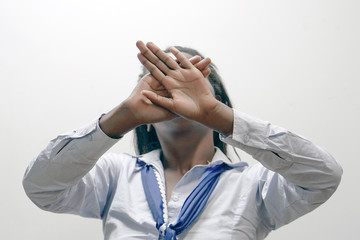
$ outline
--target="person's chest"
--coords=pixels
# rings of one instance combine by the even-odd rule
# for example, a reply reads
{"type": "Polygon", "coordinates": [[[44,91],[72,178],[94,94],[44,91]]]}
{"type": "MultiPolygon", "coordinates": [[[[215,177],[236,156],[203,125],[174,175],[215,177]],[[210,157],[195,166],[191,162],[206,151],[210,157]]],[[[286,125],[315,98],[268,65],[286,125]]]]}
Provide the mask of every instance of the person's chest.
{"type": "MultiPolygon", "coordinates": [[[[198,217],[189,228],[179,235],[179,239],[204,239],[204,235],[209,239],[219,239],[219,236],[229,236],[225,239],[256,239],[255,235],[259,227],[261,228],[256,201],[256,186],[250,186],[254,184],[248,177],[244,177],[240,172],[232,171],[228,171],[221,176],[217,185],[210,197],[206,205],[198,217]]],[[[124,174],[120,177],[119,182],[108,212],[107,217],[104,221],[104,227],[105,239],[122,239],[130,239],[136,236],[141,236],[145,239],[158,239],[158,231],[155,226],[155,222],[148,204],[143,188],[141,177],[139,173],[133,174],[124,174]],[[105,238],[107,234],[110,238],[105,238]]],[[[168,197],[167,208],[168,220],[170,224],[175,222],[182,207],[186,199],[197,184],[205,168],[199,167],[191,170],[177,181],[171,183],[170,191],[167,191],[167,195],[172,194],[168,197]]],[[[170,183],[165,183],[166,176],[162,173],[163,184],[166,185],[170,183]]]]}

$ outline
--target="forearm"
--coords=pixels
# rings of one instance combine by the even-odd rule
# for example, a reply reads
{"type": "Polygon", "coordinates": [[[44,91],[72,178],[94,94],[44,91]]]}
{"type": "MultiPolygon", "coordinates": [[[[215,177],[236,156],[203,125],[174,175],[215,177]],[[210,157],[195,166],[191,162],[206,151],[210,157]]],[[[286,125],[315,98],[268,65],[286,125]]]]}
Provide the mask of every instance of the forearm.
{"type": "Polygon", "coordinates": [[[258,119],[234,110],[235,115],[234,122],[234,131],[231,137],[224,139],[225,142],[240,148],[250,154],[267,168],[280,174],[285,177],[288,181],[305,188],[312,189],[317,189],[336,188],[339,183],[342,173],[342,169],[329,153],[307,140],[280,127],[273,125],[268,122],[258,119]]]}
{"type": "Polygon", "coordinates": [[[112,139],[105,135],[99,128],[96,121],[87,126],[74,131],[68,134],[64,134],[60,135],[51,141],[48,145],[29,166],[24,177],[23,183],[26,193],[31,197],[36,197],[42,192],[53,192],[63,190],[74,185],[86,174],[91,170],[99,158],[112,146],[118,141],[116,139],[112,139]]]}

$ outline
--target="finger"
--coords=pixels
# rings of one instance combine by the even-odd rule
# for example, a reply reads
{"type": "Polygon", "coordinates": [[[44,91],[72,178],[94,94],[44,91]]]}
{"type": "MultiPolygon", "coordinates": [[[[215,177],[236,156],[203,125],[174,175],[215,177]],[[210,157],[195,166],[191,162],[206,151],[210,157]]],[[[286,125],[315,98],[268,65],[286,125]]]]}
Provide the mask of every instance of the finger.
{"type": "MultiPolygon", "coordinates": [[[[166,111],[161,111],[159,112],[157,111],[153,113],[153,114],[157,116],[157,118],[161,119],[165,119],[169,120],[177,117],[177,115],[170,111],[158,105],[156,106],[163,109],[166,111]]],[[[150,105],[154,106],[155,104],[150,101],[149,99],[144,96],[144,99],[142,99],[143,103],[150,106],[150,105]]]]}
{"type": "MultiPolygon", "coordinates": [[[[197,56],[194,56],[190,58],[189,59],[190,63],[194,65],[196,68],[196,64],[200,62],[201,61],[201,57],[196,55],[197,56]]],[[[180,67],[183,67],[180,62],[179,60],[175,59],[175,60],[180,67]]]]}
{"type": "Polygon", "coordinates": [[[149,73],[147,74],[143,77],[145,82],[154,90],[157,91],[162,91],[162,90],[166,91],[165,87],[149,73]]]}
{"type": "Polygon", "coordinates": [[[144,56],[159,69],[166,74],[170,70],[168,66],[163,62],[150,50],[148,48],[142,41],[137,41],[136,44],[137,47],[140,51],[143,56],[144,56]]]}
{"type": "Polygon", "coordinates": [[[152,77],[148,80],[146,80],[146,82],[149,86],[151,89],[151,91],[155,92],[157,94],[165,97],[169,97],[170,96],[169,93],[163,85],[153,77],[152,77]]]}
{"type": "Polygon", "coordinates": [[[205,78],[206,78],[210,75],[211,71],[211,69],[207,68],[201,71],[204,77],[205,78]]]}
{"type": "Polygon", "coordinates": [[[209,58],[205,58],[203,59],[199,62],[196,64],[195,65],[196,68],[201,71],[205,69],[210,65],[211,61],[211,59],[209,58]]]}
{"type": "Polygon", "coordinates": [[[153,103],[146,97],[145,96],[142,100],[144,104],[149,105],[153,105],[153,103]]]}
{"type": "Polygon", "coordinates": [[[179,68],[179,66],[175,60],[171,56],[163,51],[153,43],[152,42],[148,42],[146,46],[150,49],[153,54],[154,54],[171,69],[175,69],[179,68]]]}
{"type": "Polygon", "coordinates": [[[195,65],[199,63],[201,61],[201,57],[197,55],[192,57],[188,60],[192,63],[191,64],[195,65]]]}
{"type": "Polygon", "coordinates": [[[189,60],[189,59],[184,56],[180,51],[173,47],[171,47],[170,50],[172,53],[184,68],[188,68],[189,69],[193,67],[193,66],[189,60]]]}
{"type": "Polygon", "coordinates": [[[173,100],[170,98],[164,97],[157,94],[151,91],[145,90],[141,91],[141,95],[142,94],[154,104],[162,107],[172,112],[173,112],[172,110],[174,109],[173,100]]]}
{"type": "Polygon", "coordinates": [[[150,72],[152,76],[162,84],[165,77],[164,73],[157,68],[154,64],[149,61],[148,60],[147,58],[140,53],[138,53],[137,57],[144,67],[150,72]]]}

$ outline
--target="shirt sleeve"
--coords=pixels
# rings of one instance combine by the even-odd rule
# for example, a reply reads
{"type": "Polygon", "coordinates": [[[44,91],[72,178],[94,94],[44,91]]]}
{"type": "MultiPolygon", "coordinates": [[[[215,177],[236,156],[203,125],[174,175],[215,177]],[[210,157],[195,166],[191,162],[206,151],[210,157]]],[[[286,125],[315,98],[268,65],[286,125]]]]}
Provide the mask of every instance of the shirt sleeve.
{"type": "Polygon", "coordinates": [[[263,215],[265,223],[269,228],[274,229],[286,224],[300,216],[312,210],[323,203],[334,193],[340,182],[342,172],[342,168],[328,152],[308,140],[281,127],[273,125],[270,123],[250,116],[244,113],[234,110],[234,128],[232,135],[222,139],[224,142],[239,148],[253,156],[253,158],[260,162],[267,170],[259,171],[258,179],[259,183],[259,194],[263,202],[259,206],[259,210],[263,215]]]}
{"type": "Polygon", "coordinates": [[[23,180],[23,185],[26,193],[33,202],[42,209],[55,212],[66,212],[81,215],[87,217],[101,218],[106,204],[106,199],[111,194],[110,190],[118,171],[119,167],[112,162],[111,157],[101,157],[105,152],[117,142],[117,139],[112,139],[102,132],[97,121],[95,121],[86,126],[68,133],[57,136],[55,139],[51,140],[47,147],[31,162],[26,171],[23,180]]]}

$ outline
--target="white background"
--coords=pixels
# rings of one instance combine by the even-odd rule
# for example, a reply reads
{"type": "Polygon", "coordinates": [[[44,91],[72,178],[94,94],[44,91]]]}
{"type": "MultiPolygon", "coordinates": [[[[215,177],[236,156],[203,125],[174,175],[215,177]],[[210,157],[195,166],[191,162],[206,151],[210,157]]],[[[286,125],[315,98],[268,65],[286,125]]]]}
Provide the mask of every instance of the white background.
{"type": "MultiPolygon", "coordinates": [[[[27,165],[57,134],[82,126],[108,111],[127,97],[135,86],[140,69],[135,44],[136,40],[153,41],[163,48],[175,44],[193,47],[212,59],[219,69],[235,107],[242,111],[284,127],[309,139],[328,150],[341,164],[344,170],[343,178],[338,190],[331,199],[318,209],[269,235],[269,240],[308,239],[357,239],[359,223],[359,172],[360,73],[360,5],[358,0],[330,0],[218,1],[205,0],[159,1],[103,1],[67,0],[60,1],[0,0],[0,143],[1,163],[0,186],[1,196],[0,239],[72,240],[83,239],[102,239],[102,221],[67,215],[61,215],[41,211],[25,196],[21,181],[27,165]]],[[[117,152],[133,152],[132,133],[111,150],[117,152]]],[[[249,156],[240,152],[242,160],[249,161],[249,156]]]]}

